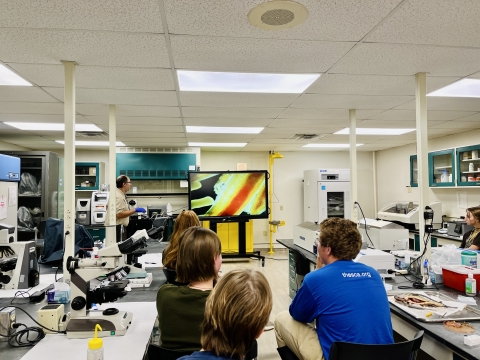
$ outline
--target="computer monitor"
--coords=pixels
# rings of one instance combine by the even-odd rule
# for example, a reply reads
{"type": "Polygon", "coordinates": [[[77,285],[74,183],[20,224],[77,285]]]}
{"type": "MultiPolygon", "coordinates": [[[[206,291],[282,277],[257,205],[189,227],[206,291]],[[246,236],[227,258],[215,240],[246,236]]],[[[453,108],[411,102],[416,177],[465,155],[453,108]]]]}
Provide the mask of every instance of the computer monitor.
{"type": "Polygon", "coordinates": [[[166,205],[147,205],[147,214],[150,219],[153,215],[153,213],[157,213],[157,215],[165,214],[166,212],[166,205]]]}

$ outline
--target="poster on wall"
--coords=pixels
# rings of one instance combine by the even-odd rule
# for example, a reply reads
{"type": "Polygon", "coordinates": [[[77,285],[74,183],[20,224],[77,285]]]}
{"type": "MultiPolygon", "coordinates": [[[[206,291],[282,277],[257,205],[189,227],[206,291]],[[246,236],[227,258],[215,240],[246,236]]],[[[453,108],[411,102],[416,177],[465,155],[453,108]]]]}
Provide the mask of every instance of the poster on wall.
{"type": "Polygon", "coordinates": [[[9,186],[8,189],[8,206],[17,206],[17,186],[9,186]]]}
{"type": "Polygon", "coordinates": [[[4,194],[0,194],[0,220],[8,218],[7,217],[7,200],[5,195],[4,194]]]}

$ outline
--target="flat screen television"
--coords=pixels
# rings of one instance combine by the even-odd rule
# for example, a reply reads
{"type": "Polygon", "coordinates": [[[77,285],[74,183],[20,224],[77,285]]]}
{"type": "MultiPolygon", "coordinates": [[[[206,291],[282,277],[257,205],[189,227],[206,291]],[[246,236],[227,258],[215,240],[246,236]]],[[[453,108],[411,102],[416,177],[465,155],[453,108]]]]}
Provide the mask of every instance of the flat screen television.
{"type": "Polygon", "coordinates": [[[268,172],[264,170],[258,171],[214,171],[188,172],[189,209],[193,210],[201,220],[217,220],[239,221],[253,219],[264,219],[268,218],[268,172]]]}

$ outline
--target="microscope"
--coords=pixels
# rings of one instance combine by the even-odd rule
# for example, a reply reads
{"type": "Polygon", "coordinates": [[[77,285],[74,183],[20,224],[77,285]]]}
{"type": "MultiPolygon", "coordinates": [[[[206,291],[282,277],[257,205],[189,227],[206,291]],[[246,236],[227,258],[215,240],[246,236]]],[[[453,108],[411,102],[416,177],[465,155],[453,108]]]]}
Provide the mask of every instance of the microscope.
{"type": "Polygon", "coordinates": [[[98,258],[90,259],[69,256],[67,260],[67,269],[71,275],[71,308],[66,318],[66,332],[68,338],[87,338],[91,336],[96,324],[101,325],[102,331],[98,332],[98,337],[117,336],[124,335],[130,326],[133,316],[131,312],[123,311],[113,308],[102,310],[91,310],[92,304],[97,303],[113,302],[127,294],[126,288],[130,280],[123,280],[131,269],[124,265],[123,257],[147,246],[146,242],[149,237],[145,230],[139,230],[131,237],[123,241],[103,248],[98,251],[98,258]],[[92,289],[89,281],[105,275],[106,279],[92,289]]]}

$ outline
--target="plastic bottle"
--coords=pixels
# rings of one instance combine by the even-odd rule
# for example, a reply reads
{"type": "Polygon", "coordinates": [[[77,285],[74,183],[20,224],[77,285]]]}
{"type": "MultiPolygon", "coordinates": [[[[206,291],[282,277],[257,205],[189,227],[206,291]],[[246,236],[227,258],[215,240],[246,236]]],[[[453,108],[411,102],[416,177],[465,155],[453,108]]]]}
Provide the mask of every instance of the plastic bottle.
{"type": "Polygon", "coordinates": [[[89,340],[88,345],[87,356],[87,360],[103,360],[104,358],[103,343],[103,339],[97,337],[98,333],[97,334],[98,328],[101,332],[102,330],[101,325],[97,324],[96,323],[94,334],[94,338],[89,340]]]}
{"type": "Polygon", "coordinates": [[[477,292],[476,287],[476,279],[474,278],[472,273],[469,273],[468,276],[465,281],[465,292],[467,296],[475,296],[477,292]]]}
{"type": "Polygon", "coordinates": [[[167,210],[167,215],[170,216],[172,215],[172,207],[170,203],[167,203],[166,212],[167,210]]]}

